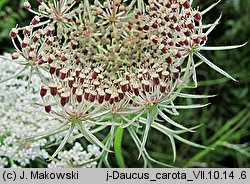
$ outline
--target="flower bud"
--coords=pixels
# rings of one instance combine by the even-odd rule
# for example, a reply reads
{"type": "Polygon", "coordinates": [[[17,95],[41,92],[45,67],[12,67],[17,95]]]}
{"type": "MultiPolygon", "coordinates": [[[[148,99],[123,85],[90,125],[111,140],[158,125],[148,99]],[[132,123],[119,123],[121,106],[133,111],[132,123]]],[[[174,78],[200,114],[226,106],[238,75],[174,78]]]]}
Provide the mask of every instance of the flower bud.
{"type": "Polygon", "coordinates": [[[79,83],[82,84],[83,84],[85,78],[86,78],[85,74],[81,73],[79,76],[79,83]]]}
{"type": "Polygon", "coordinates": [[[15,38],[16,37],[18,33],[18,29],[14,28],[12,28],[10,32],[10,36],[11,38],[15,38]]]}
{"type": "Polygon", "coordinates": [[[60,66],[57,66],[56,71],[56,76],[59,77],[61,68],[60,66]]]}
{"type": "Polygon", "coordinates": [[[167,81],[169,78],[170,73],[167,71],[163,71],[162,73],[162,77],[160,78],[164,81],[167,81]]]}
{"type": "Polygon", "coordinates": [[[158,44],[158,40],[156,36],[153,35],[151,38],[151,39],[154,44],[158,44]]]}
{"type": "Polygon", "coordinates": [[[156,29],[157,27],[158,29],[158,25],[155,21],[153,24],[152,22],[152,27],[156,29]]]}
{"type": "Polygon", "coordinates": [[[32,19],[31,24],[34,25],[35,25],[40,22],[40,20],[39,16],[36,16],[32,19]]]}
{"type": "Polygon", "coordinates": [[[105,92],[102,90],[98,92],[98,94],[97,99],[100,104],[102,104],[104,102],[105,92]]]}
{"type": "Polygon", "coordinates": [[[76,93],[76,99],[78,103],[81,103],[82,102],[82,98],[83,92],[82,90],[78,88],[78,90],[77,88],[75,95],[76,93]]]}
{"type": "Polygon", "coordinates": [[[54,74],[56,71],[56,66],[52,64],[51,63],[49,70],[49,71],[50,74],[54,74]]]}
{"type": "Polygon", "coordinates": [[[46,95],[49,88],[47,86],[43,85],[42,84],[40,91],[40,95],[42,98],[46,95]]]}
{"type": "Polygon", "coordinates": [[[152,75],[153,83],[154,85],[158,85],[160,83],[159,76],[159,75],[155,73],[155,74],[152,75]]]}
{"type": "Polygon", "coordinates": [[[70,93],[68,92],[63,93],[61,94],[61,98],[60,102],[62,106],[65,106],[69,101],[70,97],[70,93]]]}
{"type": "Polygon", "coordinates": [[[193,15],[193,16],[196,21],[200,21],[202,18],[201,14],[199,12],[195,11],[193,15]]]}
{"type": "Polygon", "coordinates": [[[132,86],[134,94],[137,96],[138,96],[140,92],[139,93],[139,88],[138,84],[134,83],[132,86]]]}
{"type": "Polygon", "coordinates": [[[173,69],[172,73],[173,73],[174,78],[177,79],[179,78],[179,73],[181,72],[177,69],[173,69]]]}
{"type": "Polygon", "coordinates": [[[193,21],[192,23],[189,19],[186,23],[186,25],[189,29],[193,30],[191,29],[194,29],[195,25],[194,27],[193,21]]]}
{"type": "Polygon", "coordinates": [[[159,76],[161,79],[163,68],[158,68],[157,67],[156,72],[159,76]]]}
{"type": "Polygon", "coordinates": [[[74,83],[72,89],[72,93],[75,94],[76,92],[76,88],[77,90],[78,84],[76,83],[74,83]]]}
{"type": "Polygon", "coordinates": [[[76,77],[79,77],[81,70],[81,68],[79,67],[75,69],[76,77]]]}
{"type": "Polygon", "coordinates": [[[51,45],[54,41],[54,37],[49,37],[49,39],[47,39],[46,43],[47,45],[51,45]]]}
{"type": "Polygon", "coordinates": [[[48,63],[52,63],[56,58],[55,58],[54,54],[50,54],[48,58],[48,63]]]}
{"type": "Polygon", "coordinates": [[[36,47],[36,46],[37,45],[33,44],[31,45],[30,46],[30,51],[34,51],[36,47]]]}
{"type": "Polygon", "coordinates": [[[206,34],[202,33],[200,33],[199,36],[201,40],[205,42],[206,40],[207,42],[207,38],[206,34]]]}
{"type": "Polygon", "coordinates": [[[112,91],[110,89],[106,89],[105,92],[105,101],[109,101],[110,97],[111,97],[112,91]]]}
{"type": "Polygon", "coordinates": [[[41,65],[44,63],[45,59],[43,56],[42,59],[41,57],[38,61],[38,64],[41,65]]]}
{"type": "Polygon", "coordinates": [[[142,87],[145,92],[149,92],[150,90],[150,82],[147,80],[143,80],[142,83],[142,87]]]}
{"type": "Polygon", "coordinates": [[[26,36],[23,40],[22,44],[21,42],[21,47],[24,48],[26,48],[29,43],[29,40],[26,36]]]}
{"type": "Polygon", "coordinates": [[[49,83],[50,92],[52,96],[53,96],[57,95],[58,91],[57,89],[57,85],[52,83],[50,85],[49,83]]]}
{"type": "Polygon", "coordinates": [[[46,31],[47,31],[46,34],[48,36],[50,36],[52,32],[52,30],[53,32],[55,28],[53,26],[49,26],[46,31]]]}
{"type": "Polygon", "coordinates": [[[112,105],[114,102],[114,97],[113,97],[109,99],[109,103],[112,105]]]}
{"type": "Polygon", "coordinates": [[[97,94],[95,91],[91,91],[88,97],[88,99],[90,102],[94,102],[96,98],[97,94]]]}
{"type": "Polygon", "coordinates": [[[181,0],[181,5],[185,8],[187,9],[190,8],[190,2],[189,4],[188,0],[181,0]]]}
{"type": "Polygon", "coordinates": [[[160,92],[163,93],[166,91],[167,83],[163,82],[161,82],[160,85],[160,92]]]}
{"type": "Polygon", "coordinates": [[[122,81],[121,83],[120,81],[121,90],[124,92],[128,91],[128,87],[129,81],[122,81]]]}
{"type": "Polygon", "coordinates": [[[87,101],[89,97],[89,95],[91,91],[87,88],[87,89],[84,90],[84,97],[87,101]]]}
{"type": "Polygon", "coordinates": [[[74,78],[73,77],[69,77],[68,80],[68,85],[71,89],[73,86],[74,82],[74,78]]]}
{"type": "Polygon", "coordinates": [[[167,41],[165,39],[163,40],[162,40],[161,44],[165,45],[166,46],[167,45],[167,41]]]}
{"type": "Polygon", "coordinates": [[[28,26],[26,26],[23,31],[24,36],[25,35],[27,35],[31,32],[31,28],[28,26]]]}
{"type": "Polygon", "coordinates": [[[167,42],[169,46],[174,46],[174,41],[173,43],[172,39],[168,39],[167,42]]]}
{"type": "Polygon", "coordinates": [[[50,104],[46,104],[45,107],[45,112],[50,113],[51,111],[51,105],[50,104]]]}
{"type": "Polygon", "coordinates": [[[14,52],[14,54],[13,52],[11,56],[13,60],[18,59],[18,57],[21,55],[17,52],[14,52]]]}
{"type": "Polygon", "coordinates": [[[96,79],[93,83],[94,87],[94,89],[97,89],[101,83],[97,80],[96,79]]]}
{"type": "Polygon", "coordinates": [[[195,44],[200,44],[201,39],[199,38],[197,34],[195,34],[194,36],[193,34],[193,39],[192,39],[195,44]]]}
{"type": "Polygon", "coordinates": [[[147,25],[146,25],[142,28],[146,31],[147,31],[151,28],[147,25]]]}
{"type": "Polygon", "coordinates": [[[144,69],[143,72],[143,77],[146,79],[150,79],[150,74],[148,70],[149,69],[144,69]]]}
{"type": "Polygon", "coordinates": [[[66,61],[69,59],[69,54],[67,53],[63,54],[61,57],[61,61],[65,62],[66,61]]]}
{"type": "Polygon", "coordinates": [[[35,44],[40,38],[40,36],[37,32],[34,36],[33,41],[35,44]]]}
{"type": "Polygon", "coordinates": [[[96,79],[98,75],[100,72],[100,70],[96,68],[94,68],[94,70],[92,74],[92,79],[96,79]]]}
{"type": "Polygon", "coordinates": [[[27,10],[31,9],[31,6],[29,2],[27,1],[25,1],[24,4],[24,8],[27,10]]]}
{"type": "MultiPolygon", "coordinates": [[[[41,5],[39,5],[38,8],[39,12],[41,12],[45,11],[45,7],[41,5]]],[[[39,0],[39,2],[41,1],[43,0],[39,0]]]]}
{"type": "Polygon", "coordinates": [[[60,70],[60,79],[63,80],[67,77],[67,72],[69,71],[65,68],[64,68],[60,70]]]}
{"type": "Polygon", "coordinates": [[[79,45],[77,44],[79,43],[74,40],[71,41],[71,46],[74,51],[77,47],[79,45]]]}
{"type": "Polygon", "coordinates": [[[121,89],[118,89],[117,93],[118,91],[118,96],[121,101],[123,99],[125,95],[123,91],[121,89]]]}
{"type": "Polygon", "coordinates": [[[111,96],[112,99],[113,97],[115,102],[119,102],[119,96],[117,92],[114,92],[111,96]]]}

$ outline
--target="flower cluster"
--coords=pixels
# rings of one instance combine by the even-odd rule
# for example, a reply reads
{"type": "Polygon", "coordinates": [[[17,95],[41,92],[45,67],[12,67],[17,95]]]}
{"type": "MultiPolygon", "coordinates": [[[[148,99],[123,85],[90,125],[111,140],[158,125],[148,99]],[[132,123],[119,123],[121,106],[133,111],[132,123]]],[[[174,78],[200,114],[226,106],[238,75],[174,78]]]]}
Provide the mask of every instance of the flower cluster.
{"type": "MultiPolygon", "coordinates": [[[[16,78],[1,85],[0,92],[0,138],[0,167],[8,167],[27,166],[33,160],[39,158],[45,160],[49,158],[48,148],[45,147],[51,144],[62,140],[64,134],[58,134],[52,135],[46,138],[42,138],[35,141],[29,140],[26,138],[46,132],[49,129],[55,128],[59,123],[52,117],[47,116],[42,109],[35,107],[35,103],[39,102],[39,88],[40,78],[36,75],[33,76],[32,81],[32,87],[27,91],[27,80],[28,74],[27,72],[16,78]]],[[[5,72],[0,73],[0,78],[4,78],[15,73],[15,72],[19,67],[19,65],[0,59],[1,65],[0,70],[5,72]]],[[[78,161],[82,163],[89,162],[91,157],[98,157],[98,148],[92,145],[89,145],[89,154],[85,153],[86,156],[78,159],[78,161]]],[[[79,149],[80,146],[78,142],[78,149],[72,148],[75,155],[82,154],[83,148],[79,149]]],[[[95,167],[95,162],[90,162],[91,167],[95,167]]],[[[65,161],[64,166],[68,165],[65,161]]]]}
{"type": "MultiPolygon", "coordinates": [[[[98,157],[100,154],[99,148],[97,146],[91,145],[88,146],[88,152],[84,150],[81,144],[77,142],[76,142],[73,148],[68,151],[63,151],[58,154],[58,159],[57,161],[53,161],[49,164],[48,165],[49,168],[54,168],[61,167],[59,168],[72,167],[78,167],[92,159],[92,157],[98,157]]],[[[89,168],[96,167],[97,162],[91,162],[87,164],[82,165],[84,166],[83,167],[89,168]]]]}
{"type": "Polygon", "coordinates": [[[8,163],[7,159],[5,158],[0,157],[0,168],[4,168],[8,163]]]}
{"type": "Polygon", "coordinates": [[[81,2],[74,0],[66,1],[62,0],[52,1],[40,0],[38,10],[34,10],[27,0],[24,4],[25,8],[35,14],[29,25],[21,28],[17,27],[11,30],[10,36],[17,51],[11,55],[14,60],[21,56],[26,60],[20,63],[25,65],[24,69],[30,68],[31,74],[34,70],[40,77],[43,83],[40,88],[40,93],[45,111],[57,118],[62,122],[61,128],[69,127],[68,132],[52,157],[56,156],[65,144],[76,127],[87,140],[103,148],[102,156],[105,157],[111,148],[117,127],[127,128],[140,151],[146,163],[153,160],[147,153],[145,146],[150,127],[154,128],[167,135],[171,139],[175,160],[175,153],[174,138],[194,146],[203,147],[181,138],[178,134],[193,130],[171,120],[166,114],[178,115],[177,109],[187,109],[201,107],[207,105],[175,106],[174,101],[177,97],[184,98],[205,98],[209,96],[182,94],[181,89],[188,86],[191,76],[197,87],[196,70],[197,65],[194,60],[194,54],[212,68],[229,78],[234,79],[228,74],[205,58],[199,51],[236,48],[240,46],[218,47],[205,47],[208,35],[218,23],[219,19],[209,25],[202,25],[203,15],[209,11],[216,3],[202,11],[191,7],[192,1],[184,0],[149,0],[147,4],[141,0],[106,0],[102,3],[98,0],[91,5],[88,0],[81,2]],[[108,126],[110,131],[103,144],[94,134],[108,126]],[[172,130],[156,121],[158,115],[167,122],[181,130],[172,130]],[[135,128],[145,128],[141,141],[135,131],[135,128]],[[44,70],[48,75],[44,75],[44,70]]]}

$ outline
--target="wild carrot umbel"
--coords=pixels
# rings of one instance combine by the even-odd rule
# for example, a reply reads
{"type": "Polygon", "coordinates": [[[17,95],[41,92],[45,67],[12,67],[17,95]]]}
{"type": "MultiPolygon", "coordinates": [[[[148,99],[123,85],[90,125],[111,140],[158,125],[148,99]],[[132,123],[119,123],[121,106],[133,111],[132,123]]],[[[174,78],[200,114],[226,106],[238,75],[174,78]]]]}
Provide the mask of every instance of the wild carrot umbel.
{"type": "Polygon", "coordinates": [[[214,4],[202,11],[191,7],[193,1],[183,0],[149,0],[147,4],[141,0],[106,0],[102,3],[96,0],[92,6],[88,0],[81,2],[74,0],[67,1],[63,0],[54,1],[40,0],[39,10],[33,10],[28,1],[24,3],[24,7],[35,15],[28,26],[21,28],[17,27],[12,29],[10,35],[16,50],[11,59],[16,60],[20,54],[25,60],[21,62],[26,68],[30,68],[31,73],[36,72],[41,78],[42,83],[40,93],[45,111],[61,120],[62,124],[59,128],[68,127],[68,131],[59,147],[52,156],[52,158],[58,154],[66,143],[76,127],[87,140],[103,148],[100,158],[100,163],[104,162],[109,167],[108,154],[112,148],[115,135],[118,127],[127,128],[145,162],[145,166],[151,166],[150,161],[165,165],[150,157],[146,149],[146,141],[151,127],[166,135],[171,141],[174,156],[173,161],[176,157],[175,139],[196,147],[204,147],[179,136],[186,132],[193,132],[196,127],[188,128],[172,120],[169,115],[178,115],[178,109],[189,109],[203,107],[209,104],[181,105],[174,105],[175,98],[207,98],[212,96],[186,94],[180,93],[182,89],[188,86],[191,78],[197,88],[196,67],[203,62],[228,78],[235,79],[207,59],[201,54],[201,50],[221,50],[237,48],[243,46],[205,47],[209,34],[219,22],[220,16],[213,24],[203,25],[203,16],[219,2],[214,4]],[[110,132],[102,142],[93,134],[107,127],[110,128],[110,132]],[[136,127],[144,130],[141,140],[137,135],[136,127]],[[194,56],[203,61],[195,64],[194,56]],[[156,118],[161,117],[165,122],[161,123],[156,118]],[[178,129],[169,129],[170,124],[178,129]],[[48,74],[45,78],[44,73],[48,74]]]}

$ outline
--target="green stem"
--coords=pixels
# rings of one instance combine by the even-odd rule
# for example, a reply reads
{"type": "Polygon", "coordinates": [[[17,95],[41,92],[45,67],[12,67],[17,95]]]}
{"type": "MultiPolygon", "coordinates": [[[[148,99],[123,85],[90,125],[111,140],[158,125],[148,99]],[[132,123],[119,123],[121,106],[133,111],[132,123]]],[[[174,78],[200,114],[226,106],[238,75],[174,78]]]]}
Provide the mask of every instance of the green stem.
{"type": "Polygon", "coordinates": [[[126,168],[126,167],[122,153],[122,145],[121,147],[123,134],[124,129],[122,128],[117,128],[116,135],[115,133],[114,147],[115,155],[117,162],[118,166],[121,168],[126,168]]]}

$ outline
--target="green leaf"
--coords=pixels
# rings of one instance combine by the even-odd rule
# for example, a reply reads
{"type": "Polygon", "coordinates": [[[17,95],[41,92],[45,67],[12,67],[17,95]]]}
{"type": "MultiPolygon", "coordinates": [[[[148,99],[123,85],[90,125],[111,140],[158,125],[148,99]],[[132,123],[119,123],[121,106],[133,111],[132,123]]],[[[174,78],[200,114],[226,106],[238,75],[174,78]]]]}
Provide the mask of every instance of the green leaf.
{"type": "MultiPolygon", "coordinates": [[[[202,61],[198,62],[196,65],[195,63],[195,67],[201,66],[200,65],[204,62],[202,61]]],[[[182,67],[181,72],[185,72],[187,69],[188,68],[183,68],[182,67]]]]}
{"type": "Polygon", "coordinates": [[[248,43],[246,41],[246,43],[239,45],[225,46],[204,46],[200,49],[203,50],[229,50],[238,48],[243,47],[248,43]]]}
{"type": "Polygon", "coordinates": [[[219,23],[220,20],[222,16],[221,14],[219,17],[207,31],[207,32],[204,34],[209,35],[219,23]]]}
{"type": "Polygon", "coordinates": [[[197,83],[196,68],[193,57],[191,58],[192,64],[192,76],[194,83],[194,88],[197,88],[198,84],[197,83]]]}
{"type": "Polygon", "coordinates": [[[159,104],[160,107],[169,108],[173,108],[173,107],[177,109],[189,109],[200,108],[208,106],[210,103],[206,103],[208,104],[196,104],[188,105],[184,105],[180,106],[182,105],[177,105],[173,106],[167,105],[159,104]]]}
{"type": "Polygon", "coordinates": [[[94,118],[106,115],[107,114],[111,111],[109,110],[108,110],[98,113],[96,113],[91,117],[94,118]]]}
{"type": "MultiPolygon", "coordinates": [[[[144,147],[142,154],[142,155],[144,162],[144,167],[148,167],[146,166],[152,167],[150,161],[163,166],[166,167],[174,167],[171,165],[169,165],[156,160],[150,157],[145,148],[144,147]]],[[[141,149],[141,142],[137,135],[136,134],[132,127],[128,127],[129,132],[136,145],[139,150],[141,149]]]]}
{"type": "Polygon", "coordinates": [[[120,124],[119,123],[106,121],[102,122],[96,121],[86,120],[86,123],[89,123],[93,125],[97,125],[112,126],[119,126],[120,124]]]}
{"type": "Polygon", "coordinates": [[[153,117],[154,119],[152,112],[148,111],[147,114],[147,121],[145,129],[143,136],[143,138],[140,150],[139,157],[138,157],[139,159],[145,147],[146,143],[150,128],[152,121],[153,123],[153,117]]]}
{"type": "Polygon", "coordinates": [[[200,13],[203,15],[206,14],[208,12],[218,4],[219,4],[221,0],[220,0],[216,2],[211,5],[200,13]]]}
{"type": "Polygon", "coordinates": [[[25,67],[16,73],[9,77],[5,79],[2,79],[0,82],[0,84],[5,82],[11,79],[16,77],[26,70],[28,66],[25,66],[25,67]]]}
{"type": "Polygon", "coordinates": [[[36,140],[37,140],[47,137],[57,134],[66,130],[68,129],[61,129],[64,127],[69,124],[67,123],[69,122],[64,122],[63,124],[59,126],[54,129],[50,130],[50,131],[39,134],[33,135],[34,136],[27,137],[27,139],[36,140]]]}
{"type": "MultiPolygon", "coordinates": [[[[173,153],[173,160],[175,163],[176,157],[176,148],[174,139],[174,135],[175,135],[187,132],[188,131],[182,130],[176,131],[168,129],[168,128],[158,123],[154,122],[151,125],[152,128],[154,128],[159,131],[168,136],[170,140],[173,153]]],[[[197,126],[196,126],[190,129],[196,129],[201,125],[197,126]]]]}
{"type": "Polygon", "coordinates": [[[233,79],[231,80],[238,81],[235,79],[226,72],[217,66],[215,65],[207,59],[202,55],[199,53],[195,53],[196,55],[208,65],[215,70],[228,78],[233,79]]]}
{"type": "Polygon", "coordinates": [[[121,126],[121,128],[125,128],[129,126],[135,122],[138,118],[140,118],[145,111],[144,109],[142,112],[141,112],[135,117],[131,120],[128,119],[122,115],[121,114],[122,119],[124,119],[127,123],[128,121],[128,123],[121,126]]]}
{"type": "MultiPolygon", "coordinates": [[[[129,132],[131,137],[132,137],[133,140],[136,145],[138,150],[142,149],[141,148],[141,143],[135,132],[132,127],[129,126],[128,129],[129,132]]],[[[143,150],[142,155],[142,157],[144,161],[144,168],[148,166],[149,165],[151,165],[148,160],[145,154],[146,150],[143,150]]]]}
{"type": "MultiPolygon", "coordinates": [[[[166,108],[164,108],[163,111],[167,113],[172,115],[177,116],[179,115],[179,112],[170,110],[166,108]]],[[[159,122],[159,119],[158,120],[159,122]]],[[[161,119],[161,121],[162,121],[162,120],[161,119]]],[[[163,122],[164,122],[164,121],[163,120],[163,122]]]]}
{"type": "Polygon", "coordinates": [[[75,127],[75,126],[72,122],[70,126],[70,127],[66,135],[57,149],[50,158],[49,161],[50,159],[50,161],[54,159],[58,153],[62,150],[65,145],[70,137],[75,127]]]}
{"type": "Polygon", "coordinates": [[[173,162],[175,162],[176,158],[176,148],[175,141],[173,137],[174,136],[169,135],[168,136],[170,140],[173,153],[173,162]]]}
{"type": "MultiPolygon", "coordinates": [[[[155,122],[152,122],[151,126],[154,128],[167,135],[178,134],[180,134],[188,131],[184,130],[172,130],[168,128],[167,127],[160,124],[154,121],[155,122]]],[[[144,124],[147,124],[147,120],[144,118],[140,118],[140,119],[139,121],[144,124]]]]}
{"type": "Polygon", "coordinates": [[[185,71],[183,75],[183,83],[184,83],[189,79],[190,73],[190,68],[192,63],[193,53],[190,53],[188,59],[187,65],[185,69],[185,71]]]}
{"type": "Polygon", "coordinates": [[[244,155],[250,158],[250,152],[249,152],[245,149],[241,147],[243,145],[238,145],[229,143],[227,142],[223,142],[222,145],[230,149],[232,149],[242,154],[243,155],[244,155]]]}
{"type": "Polygon", "coordinates": [[[94,136],[84,125],[82,126],[79,124],[77,124],[77,127],[84,137],[91,143],[97,145],[106,151],[111,152],[113,151],[111,151],[94,136]]]}
{"type": "Polygon", "coordinates": [[[175,122],[165,115],[162,111],[157,108],[157,113],[167,122],[179,128],[187,131],[194,132],[194,131],[179,124],[175,122]]]}
{"type": "Polygon", "coordinates": [[[218,95],[198,95],[190,94],[182,93],[178,93],[174,92],[175,95],[176,93],[178,97],[184,98],[188,98],[188,99],[190,98],[194,99],[198,99],[209,98],[217,96],[218,95]]]}
{"type": "MultiPolygon", "coordinates": [[[[203,148],[206,149],[210,147],[205,146],[195,143],[183,138],[178,135],[173,135],[174,137],[175,138],[180,141],[191,146],[199,148],[203,148]]],[[[211,147],[210,149],[212,149],[211,147]]]]}

